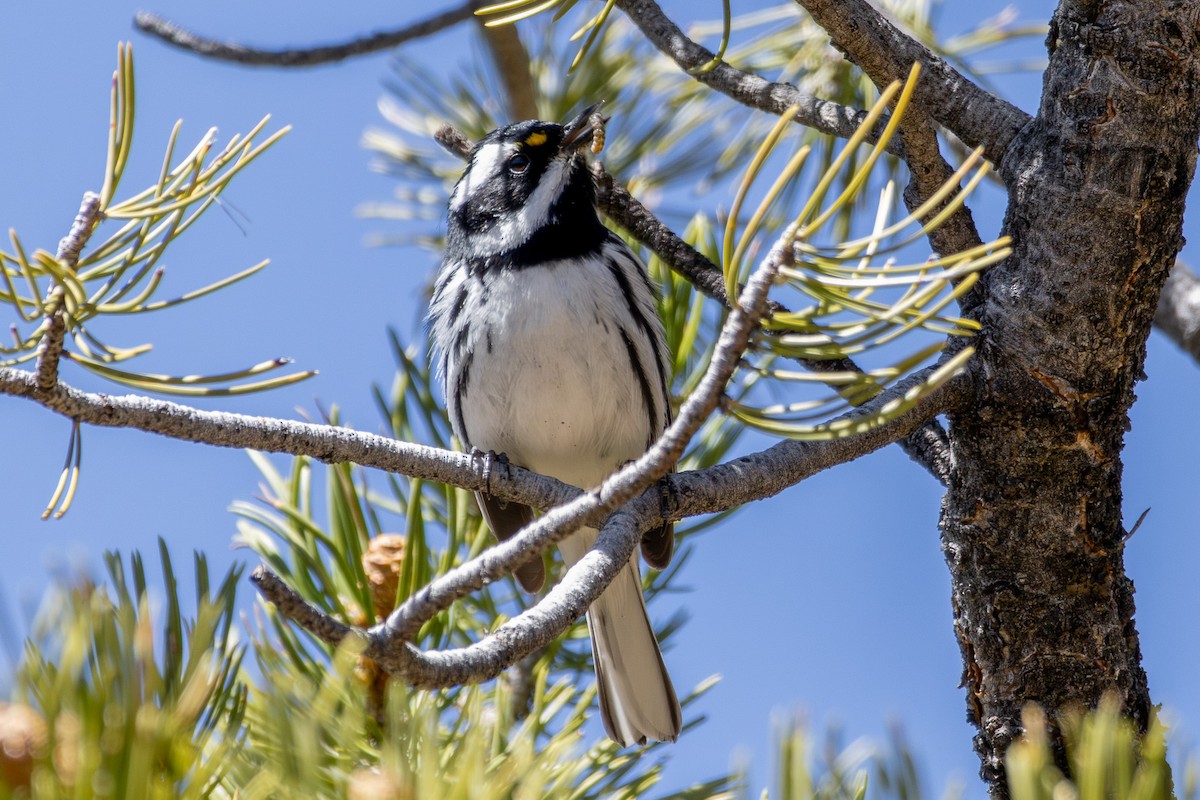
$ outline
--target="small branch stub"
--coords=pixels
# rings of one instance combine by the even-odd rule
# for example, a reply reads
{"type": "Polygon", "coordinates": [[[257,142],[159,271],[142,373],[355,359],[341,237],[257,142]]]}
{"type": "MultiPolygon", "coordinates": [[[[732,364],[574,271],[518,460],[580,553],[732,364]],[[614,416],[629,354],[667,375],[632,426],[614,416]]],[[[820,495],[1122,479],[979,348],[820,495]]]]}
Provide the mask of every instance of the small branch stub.
{"type": "MultiPolygon", "coordinates": [[[[63,308],[65,288],[59,283],[51,289],[44,304],[48,312],[39,346],[35,370],[39,392],[50,392],[58,381],[58,371],[66,330],[63,308]]],[[[78,212],[67,235],[59,241],[56,258],[74,273],[81,252],[100,219],[100,195],[86,191],[78,212]]]]}

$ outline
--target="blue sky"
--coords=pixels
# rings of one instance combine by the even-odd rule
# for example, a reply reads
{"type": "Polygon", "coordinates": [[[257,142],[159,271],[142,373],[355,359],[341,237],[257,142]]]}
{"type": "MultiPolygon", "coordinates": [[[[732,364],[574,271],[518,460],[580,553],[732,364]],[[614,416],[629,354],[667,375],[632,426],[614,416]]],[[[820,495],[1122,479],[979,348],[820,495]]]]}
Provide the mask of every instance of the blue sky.
{"type": "MultiPolygon", "coordinates": [[[[370,156],[358,143],[367,127],[383,125],[376,108],[387,72],[386,54],[304,71],[248,69],[201,60],[137,36],[129,23],[139,5],[112,2],[8,4],[0,31],[0,224],[17,229],[26,245],[52,250],[69,225],[84,190],[98,188],[107,120],[108,84],[118,40],[134,40],[138,72],[138,125],[127,190],[155,174],[170,125],[184,118],[183,140],[194,141],[215,124],[224,136],[249,128],[265,113],[295,130],[239,179],[227,197],[247,218],[244,232],[218,211],[170,251],[168,282],[182,291],[271,257],[272,266],[251,281],[202,303],[104,330],[115,343],[155,342],[146,370],[213,372],[275,356],[288,356],[321,375],[284,391],[196,405],[287,418],[335,402],[358,428],[377,427],[370,386],[391,381],[386,327],[412,335],[423,311],[419,289],[435,261],[423,251],[370,248],[363,241],[384,224],[355,217],[356,205],[389,197],[393,181],[368,171],[370,156]]],[[[671,785],[709,776],[739,753],[750,759],[756,786],[767,781],[772,720],[800,712],[818,729],[836,723],[847,737],[882,737],[891,721],[901,722],[920,757],[928,790],[937,795],[951,779],[966,784],[967,796],[982,797],[959,680],[961,661],[950,626],[949,583],[936,528],[941,491],[895,447],[803,482],[776,499],[752,506],[704,537],[681,579],[692,591],[666,598],[659,614],[682,602],[692,616],[666,657],[678,685],[686,688],[717,672],[725,677],[701,704],[710,721],[672,747],[671,785]]],[[[228,504],[255,494],[258,476],[246,455],[123,430],[86,429],[83,481],[72,512],[56,523],[37,519],[55,484],[67,444],[68,422],[26,401],[0,397],[6,457],[0,465],[5,557],[0,563],[0,603],[19,633],[50,576],[75,564],[93,565],[106,548],[152,550],[162,535],[180,560],[192,547],[205,550],[218,568],[241,556],[228,548],[235,526],[228,504]]],[[[1200,654],[1195,487],[1200,431],[1185,400],[1200,390],[1199,369],[1155,333],[1125,455],[1126,524],[1153,508],[1127,550],[1127,567],[1137,586],[1138,622],[1153,697],[1175,715],[1180,740],[1194,741],[1200,706],[1193,678],[1200,654]]],[[[147,8],[199,30],[258,45],[305,45],[393,26],[414,14],[375,0],[347,4],[156,0],[147,8]]],[[[415,52],[457,64],[475,42],[460,31],[421,44],[415,52]]],[[[999,10],[1000,4],[976,3],[944,12],[949,33],[999,10]]],[[[1011,100],[1033,113],[1039,81],[997,79],[1011,100]]],[[[993,192],[975,207],[985,237],[996,235],[1002,208],[993,192]]],[[[669,6],[681,22],[720,15],[716,2],[700,11],[683,2],[669,6]]],[[[1047,20],[1049,2],[1018,3],[1024,20],[1047,20]]],[[[112,389],[70,368],[66,380],[85,388],[112,389]]],[[[1041,44],[1031,40],[1025,53],[1040,56],[1041,44]]],[[[0,671],[14,655],[0,648],[0,671]]]]}

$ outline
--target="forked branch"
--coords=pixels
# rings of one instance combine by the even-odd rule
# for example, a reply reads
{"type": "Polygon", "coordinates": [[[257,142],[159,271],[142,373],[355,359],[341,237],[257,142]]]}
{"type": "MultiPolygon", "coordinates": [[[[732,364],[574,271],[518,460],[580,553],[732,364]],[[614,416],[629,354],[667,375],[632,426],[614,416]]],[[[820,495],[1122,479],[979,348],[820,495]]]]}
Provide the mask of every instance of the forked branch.
{"type": "MultiPolygon", "coordinates": [[[[749,282],[739,305],[726,323],[703,382],[685,403],[676,421],[644,456],[614,474],[596,492],[587,492],[552,510],[524,530],[434,581],[399,607],[386,622],[367,631],[348,628],[307,604],[264,567],[253,576],[265,596],[290,618],[330,644],[338,644],[348,635],[362,636],[366,646],[363,654],[406,682],[429,689],[489,679],[565,632],[603,591],[635,551],[643,531],[660,520],[658,499],[642,492],[670,467],[690,438],[712,411],[758,322],[774,272],[791,249],[781,239],[749,282]],[[499,627],[493,634],[466,648],[421,653],[410,642],[422,625],[456,600],[486,586],[584,524],[597,525],[608,513],[595,547],[537,605],[499,627]]],[[[733,488],[725,483],[741,484],[734,496],[758,484],[750,475],[761,469],[781,472],[798,481],[820,469],[806,457],[824,449],[850,447],[857,455],[871,451],[914,429],[920,420],[905,414],[859,436],[818,443],[785,441],[762,453],[708,471],[671,476],[680,501],[675,516],[702,497],[717,501],[733,488]],[[706,473],[716,481],[692,482],[706,473]]],[[[875,411],[929,378],[927,370],[867,405],[875,411]]],[[[943,409],[957,393],[953,380],[925,399],[922,415],[934,404],[943,409]]]]}
{"type": "MultiPolygon", "coordinates": [[[[310,605],[265,567],[258,568],[252,578],[260,590],[284,615],[329,644],[338,645],[348,636],[360,636],[366,647],[364,653],[410,684],[430,689],[486,680],[548,643],[573,624],[637,547],[642,531],[662,522],[658,492],[649,492],[635,498],[605,522],[594,549],[535,607],[505,623],[491,635],[469,647],[424,653],[382,625],[368,631],[348,627],[310,605]]],[[[739,504],[771,496],[835,465],[869,454],[914,432],[930,415],[963,407],[970,391],[963,381],[951,380],[934,391],[915,409],[856,436],[819,442],[786,440],[760,452],[705,470],[670,475],[672,493],[678,500],[671,513],[676,518],[719,510],[732,498],[739,504]]],[[[488,550],[428,587],[442,597],[473,592],[505,565],[516,565],[526,557],[521,548],[530,547],[541,533],[532,526],[511,539],[488,550]]],[[[926,381],[935,367],[929,367],[839,419],[866,418],[926,381]]],[[[597,524],[588,513],[578,521],[597,524]]]]}

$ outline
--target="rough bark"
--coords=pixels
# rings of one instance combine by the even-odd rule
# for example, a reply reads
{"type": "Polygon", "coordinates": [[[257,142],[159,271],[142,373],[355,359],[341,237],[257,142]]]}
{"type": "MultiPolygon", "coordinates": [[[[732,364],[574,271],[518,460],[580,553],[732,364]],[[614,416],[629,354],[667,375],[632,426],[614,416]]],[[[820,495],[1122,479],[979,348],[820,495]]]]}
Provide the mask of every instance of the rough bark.
{"type": "Polygon", "coordinates": [[[1104,693],[1116,693],[1130,717],[1144,727],[1152,707],[1134,623],[1133,585],[1124,572],[1120,453],[1160,289],[1179,248],[1185,196],[1193,175],[1200,124],[1200,63],[1196,35],[1200,3],[1145,0],[1114,2],[1067,0],[1055,12],[1048,38],[1049,62],[1039,114],[1013,140],[1000,167],[1010,195],[1004,230],[1015,240],[1013,256],[986,274],[971,311],[984,325],[970,373],[978,400],[970,411],[950,415],[950,435],[955,464],[942,515],[943,545],[952,577],[953,612],[963,655],[969,719],[980,728],[975,742],[993,797],[1006,797],[1002,754],[1019,731],[1021,705],[1037,701],[1053,718],[1072,704],[1093,707],[1104,693]]]}

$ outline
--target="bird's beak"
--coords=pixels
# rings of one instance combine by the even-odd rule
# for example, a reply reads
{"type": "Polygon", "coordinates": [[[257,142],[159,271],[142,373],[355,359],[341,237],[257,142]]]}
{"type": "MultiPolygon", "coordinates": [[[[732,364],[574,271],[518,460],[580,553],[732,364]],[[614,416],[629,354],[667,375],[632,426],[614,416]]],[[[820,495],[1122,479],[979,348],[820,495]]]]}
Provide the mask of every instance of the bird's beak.
{"type": "Polygon", "coordinates": [[[590,121],[594,112],[604,103],[601,101],[586,108],[573,120],[565,125],[565,133],[560,145],[562,151],[574,150],[591,141],[595,128],[590,121]]]}

